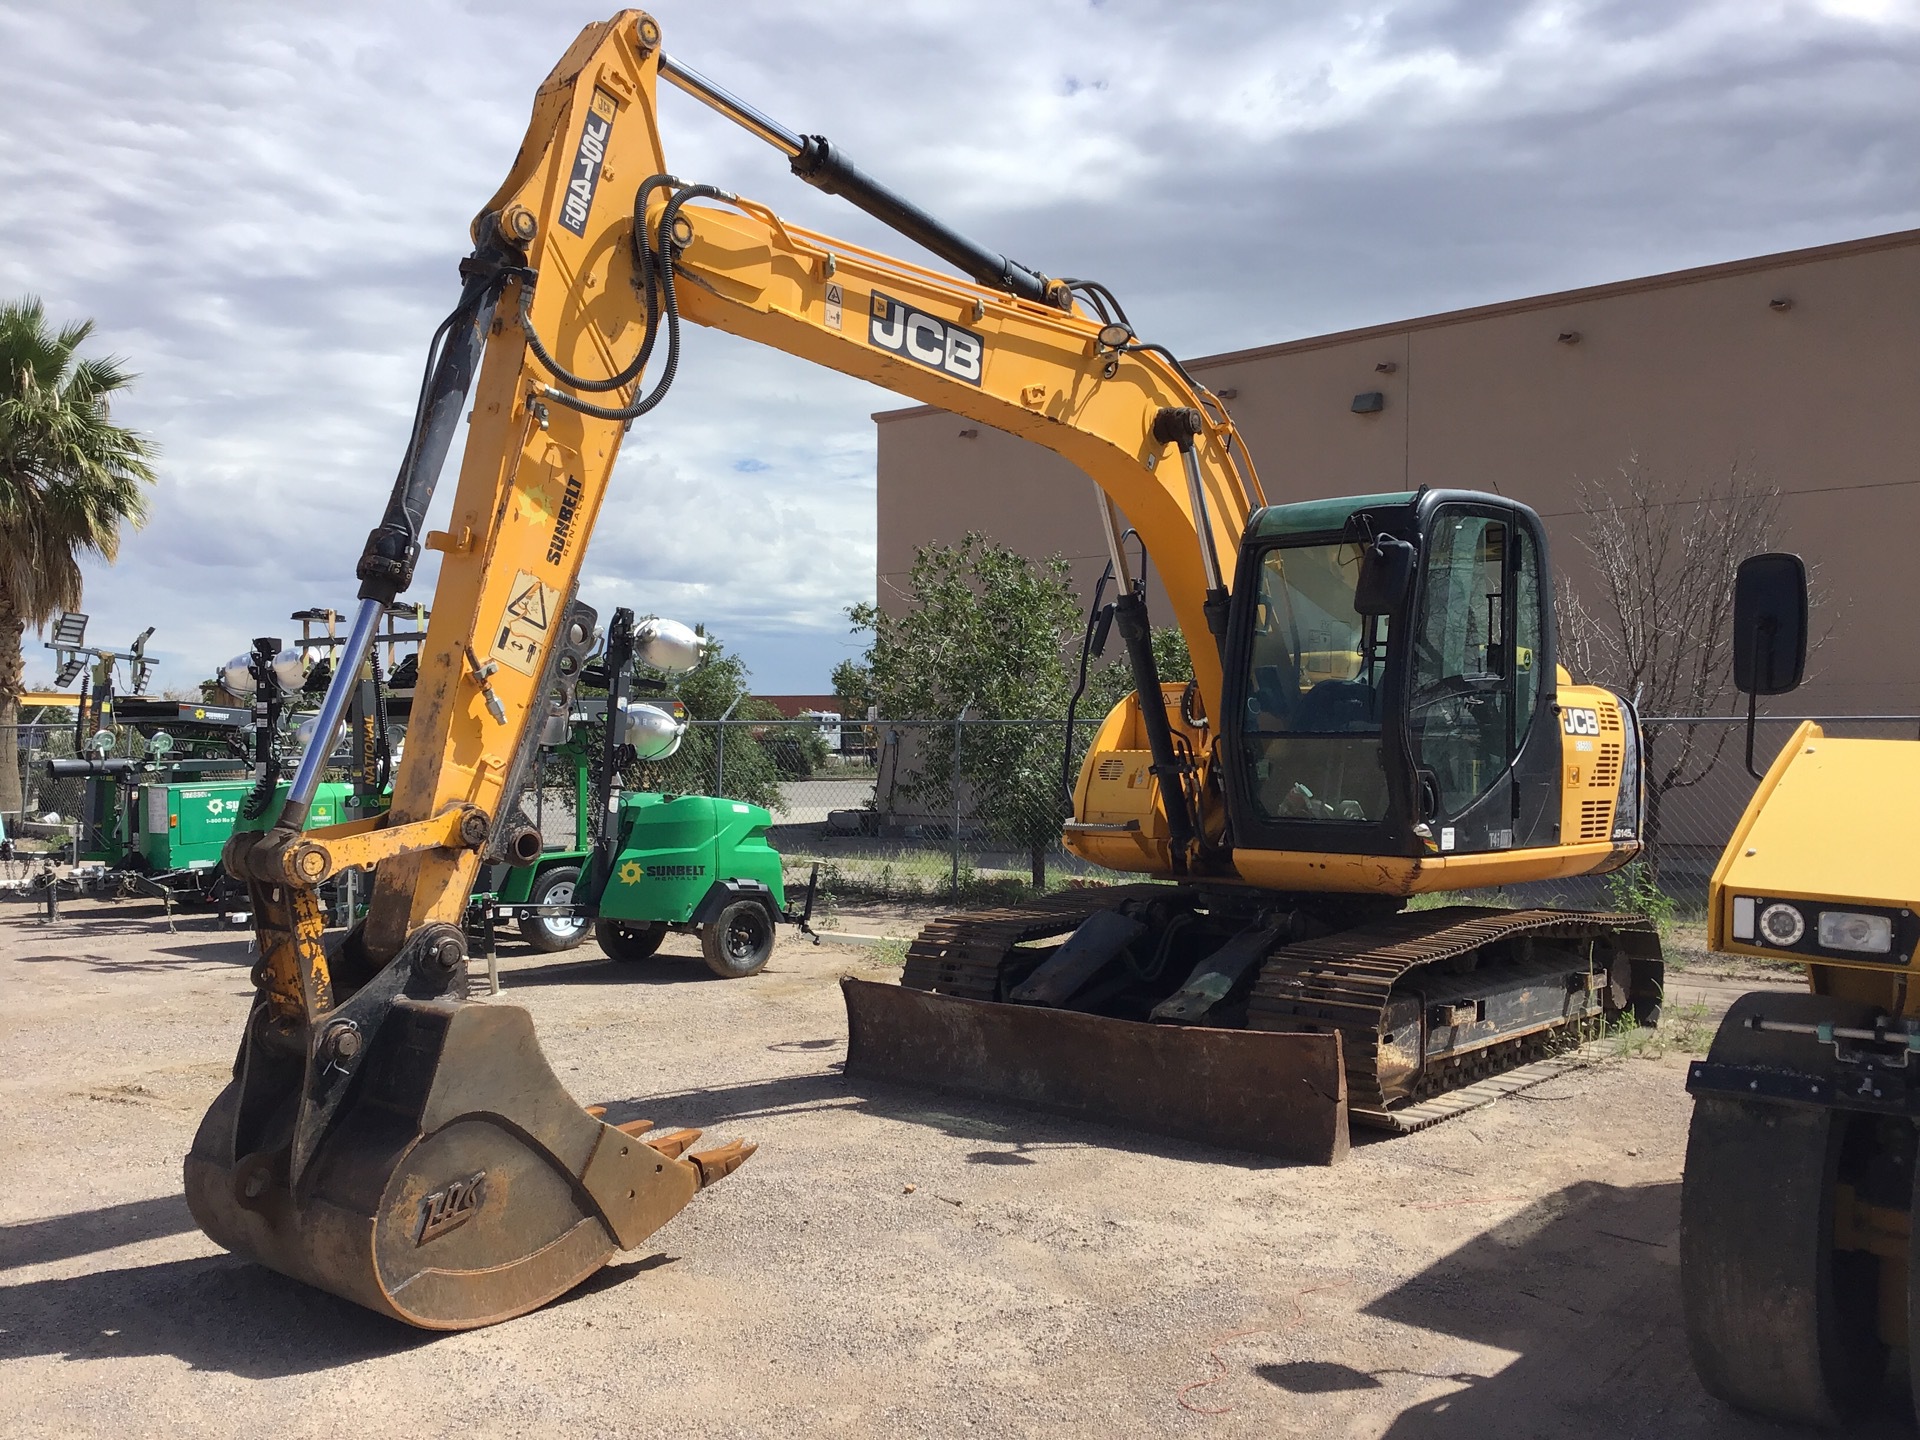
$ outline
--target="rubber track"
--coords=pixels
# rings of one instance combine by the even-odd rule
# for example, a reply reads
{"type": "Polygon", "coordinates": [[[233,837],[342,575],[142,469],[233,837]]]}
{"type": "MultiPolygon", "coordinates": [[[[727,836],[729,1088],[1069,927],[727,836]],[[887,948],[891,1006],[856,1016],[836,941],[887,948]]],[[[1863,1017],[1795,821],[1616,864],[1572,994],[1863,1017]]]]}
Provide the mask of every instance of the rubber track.
{"type": "MultiPolygon", "coordinates": [[[[1264,962],[1249,1003],[1248,1028],[1270,1030],[1335,1030],[1343,1035],[1350,1104],[1357,1120],[1381,1116],[1409,1097],[1385,1095],[1378,1072],[1377,1053],[1384,1012],[1393,988],[1413,970],[1446,961],[1517,936],[1582,941],[1629,932],[1655,936],[1653,924],[1640,915],[1552,910],[1514,911],[1462,906],[1407,912],[1377,922],[1279,948],[1264,962]]],[[[1531,1061],[1557,1043],[1571,1044],[1587,1037],[1580,1019],[1569,1019],[1565,1025],[1527,1037],[1523,1043],[1497,1042],[1489,1050],[1512,1046],[1510,1064],[1531,1061]]],[[[1448,1079],[1467,1084],[1481,1077],[1475,1067],[1449,1067],[1444,1076],[1425,1077],[1412,1098],[1438,1093],[1448,1079]]]]}
{"type": "Polygon", "coordinates": [[[1140,884],[1063,892],[1016,905],[950,915],[926,924],[909,948],[901,981],[904,986],[972,999],[998,1000],[1002,966],[1017,944],[1067,934],[1097,910],[1113,908],[1132,900],[1169,896],[1177,892],[1164,885],[1140,884]]]}

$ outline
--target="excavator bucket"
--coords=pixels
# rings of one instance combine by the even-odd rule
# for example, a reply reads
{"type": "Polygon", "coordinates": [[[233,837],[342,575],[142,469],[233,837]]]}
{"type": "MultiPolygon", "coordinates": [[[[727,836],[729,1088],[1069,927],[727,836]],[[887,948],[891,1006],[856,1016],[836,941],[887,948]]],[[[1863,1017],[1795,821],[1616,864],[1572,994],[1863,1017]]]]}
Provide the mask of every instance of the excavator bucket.
{"type": "Polygon", "coordinates": [[[1341,1035],[1258,1031],[1141,1023],[1061,1010],[970,999],[850,978],[841,981],[849,1019],[848,1076],[938,1089],[1304,1163],[1329,1164],[1344,1158],[1350,1145],[1347,1094],[1341,1035]]]}
{"type": "MultiPolygon", "coordinates": [[[[465,1329],[503,1321],[544,1305],[659,1228],[698,1192],[742,1163],[753,1148],[740,1142],[681,1158],[697,1132],[676,1131],[650,1144],[645,1123],[608,1124],[571,1098],[543,1059],[528,1013],[523,1008],[402,997],[374,1031],[339,1103],[296,1177],[289,1174],[302,1110],[301,1054],[277,1053],[258,1010],[234,1080],[206,1114],[185,1164],[186,1193],[195,1221],[219,1245],[408,1324],[439,1331],[465,1329]]],[[[326,1086],[306,1084],[307,1103],[326,1086]]]]}

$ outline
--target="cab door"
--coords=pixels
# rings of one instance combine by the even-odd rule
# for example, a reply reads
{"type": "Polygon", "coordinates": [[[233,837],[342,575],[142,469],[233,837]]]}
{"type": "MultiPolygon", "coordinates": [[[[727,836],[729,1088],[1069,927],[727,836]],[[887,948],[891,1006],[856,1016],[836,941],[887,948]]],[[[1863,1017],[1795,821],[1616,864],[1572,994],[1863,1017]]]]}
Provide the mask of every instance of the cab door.
{"type": "Polygon", "coordinates": [[[1520,508],[1468,502],[1440,504],[1430,515],[1424,529],[1422,580],[1411,634],[1405,714],[1406,734],[1416,769],[1416,806],[1440,853],[1477,853],[1553,843],[1552,825],[1558,811],[1558,762],[1539,738],[1558,740],[1537,717],[1551,706],[1553,672],[1544,556],[1537,519],[1520,508]]]}

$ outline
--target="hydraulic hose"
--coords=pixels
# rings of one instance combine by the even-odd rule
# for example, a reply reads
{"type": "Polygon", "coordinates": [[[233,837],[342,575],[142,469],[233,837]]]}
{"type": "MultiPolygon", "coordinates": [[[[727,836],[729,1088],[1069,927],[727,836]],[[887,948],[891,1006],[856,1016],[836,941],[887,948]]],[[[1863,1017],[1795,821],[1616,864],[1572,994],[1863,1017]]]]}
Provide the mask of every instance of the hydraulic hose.
{"type": "Polygon", "coordinates": [[[1072,757],[1074,748],[1075,718],[1078,704],[1086,689],[1090,659],[1097,631],[1101,623],[1102,601],[1107,587],[1113,580],[1113,565],[1109,561],[1098,581],[1094,597],[1090,605],[1079,658],[1076,685],[1070,696],[1067,708],[1061,767],[1062,789],[1069,806],[1073,799],[1072,757]]]}
{"type": "MultiPolygon", "coordinates": [[[[410,585],[420,549],[420,532],[454,434],[461,422],[466,398],[482,356],[501,287],[509,277],[526,274],[507,257],[491,250],[479,252],[461,264],[465,286],[460,302],[437,331],[410,441],[379,526],[369,535],[356,571],[360,600],[390,604],[410,585]]],[[[344,670],[333,676],[329,693],[342,687],[344,670]]]]}
{"type": "Polygon", "coordinates": [[[533,326],[531,308],[537,276],[529,276],[523,283],[519,304],[519,324],[535,357],[561,383],[581,392],[602,393],[621,388],[640,376],[649,360],[658,335],[660,312],[655,300],[655,279],[651,249],[645,241],[645,206],[652,191],[663,186],[679,186],[682,182],[669,175],[654,175],[643,182],[636,191],[632,231],[632,247],[637,276],[637,286],[647,310],[645,333],[633,359],[617,373],[604,379],[579,376],[563,367],[551,354],[533,326]]]}
{"type": "Polygon", "coordinates": [[[552,386],[542,387],[545,397],[591,417],[629,423],[654,409],[665,397],[677,373],[680,342],[680,321],[675,290],[672,233],[674,221],[685,204],[696,198],[732,199],[731,193],[707,184],[682,187],[664,206],[657,234],[659,312],[665,323],[667,350],[660,379],[653,390],[624,407],[602,407],[568,394],[552,386]]]}

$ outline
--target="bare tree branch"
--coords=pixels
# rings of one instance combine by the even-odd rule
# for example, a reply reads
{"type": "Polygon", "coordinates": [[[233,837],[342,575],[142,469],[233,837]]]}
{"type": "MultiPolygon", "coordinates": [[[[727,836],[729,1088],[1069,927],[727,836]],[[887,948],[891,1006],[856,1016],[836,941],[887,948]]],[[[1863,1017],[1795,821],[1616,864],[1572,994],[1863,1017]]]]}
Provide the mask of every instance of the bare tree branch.
{"type": "MultiPolygon", "coordinates": [[[[1592,602],[1563,580],[1559,597],[1562,652],[1580,678],[1609,685],[1634,700],[1642,713],[1662,717],[1716,714],[1731,697],[1731,629],[1735,570],[1743,557],[1773,548],[1781,524],[1778,487],[1758,476],[1749,462],[1736,460],[1694,493],[1681,493],[1635,453],[1606,481],[1581,478],[1576,490],[1587,524],[1581,542],[1593,569],[1592,602]]],[[[1729,736],[1723,728],[1708,736],[1699,725],[1671,725],[1649,734],[1648,841],[1656,839],[1661,800],[1669,791],[1699,784],[1719,764],[1729,736]]]]}

